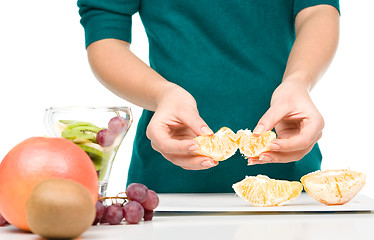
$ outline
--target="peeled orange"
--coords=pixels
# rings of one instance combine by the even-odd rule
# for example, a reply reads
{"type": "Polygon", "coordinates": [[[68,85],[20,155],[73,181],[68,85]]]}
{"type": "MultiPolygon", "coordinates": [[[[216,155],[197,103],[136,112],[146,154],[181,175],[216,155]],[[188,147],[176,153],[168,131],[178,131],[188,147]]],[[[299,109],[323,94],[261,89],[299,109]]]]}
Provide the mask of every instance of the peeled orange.
{"type": "Polygon", "coordinates": [[[270,142],[275,139],[276,139],[276,134],[272,131],[268,131],[263,133],[259,136],[254,136],[250,130],[239,130],[237,134],[238,136],[239,142],[239,146],[238,146],[241,154],[243,154],[246,158],[251,157],[257,157],[262,153],[270,150],[270,142]]]}
{"type": "Polygon", "coordinates": [[[234,155],[238,147],[237,142],[237,137],[235,133],[230,129],[226,127],[223,127],[213,135],[207,136],[199,136],[194,139],[199,143],[200,148],[194,153],[205,156],[210,157],[216,161],[221,161],[225,160],[234,155]]]}
{"type": "Polygon", "coordinates": [[[98,188],[98,180],[97,173],[91,159],[79,146],[63,138],[32,137],[23,141],[14,147],[5,157],[0,164],[0,213],[12,224],[21,229],[29,231],[30,229],[26,220],[26,203],[30,196],[35,185],[44,180],[52,178],[57,178],[70,179],[79,183],[88,189],[92,197],[93,205],[97,202],[98,188]]]}
{"type": "Polygon", "coordinates": [[[261,207],[265,207],[282,205],[286,203],[291,201],[299,196],[303,188],[302,184],[296,181],[276,180],[264,175],[257,175],[256,177],[252,176],[248,176],[241,181],[236,183],[232,186],[236,194],[243,199],[249,202],[251,206],[261,207]]]}
{"type": "Polygon", "coordinates": [[[272,131],[268,131],[263,133],[259,136],[254,136],[250,130],[239,130],[236,134],[230,129],[226,127],[222,127],[220,130],[213,135],[207,136],[199,136],[194,139],[198,142],[200,147],[195,153],[199,155],[210,157],[217,161],[222,161],[227,159],[234,155],[238,148],[240,149],[240,153],[247,158],[250,157],[258,157],[262,153],[270,150],[269,144],[272,140],[276,139],[276,134],[272,131]]]}
{"type": "Polygon", "coordinates": [[[365,174],[350,170],[343,169],[341,170],[335,170],[317,171],[306,175],[301,178],[301,181],[307,193],[313,198],[318,201],[327,205],[341,205],[346,203],[353,199],[356,195],[362,188],[365,184],[366,180],[365,174]]]}

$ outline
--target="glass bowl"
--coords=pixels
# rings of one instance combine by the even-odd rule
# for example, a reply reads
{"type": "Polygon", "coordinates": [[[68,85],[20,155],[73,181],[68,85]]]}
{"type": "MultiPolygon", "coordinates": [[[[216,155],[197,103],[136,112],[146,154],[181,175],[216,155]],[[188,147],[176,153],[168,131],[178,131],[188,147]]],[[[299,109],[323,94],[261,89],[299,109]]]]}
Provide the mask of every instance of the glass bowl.
{"type": "Polygon", "coordinates": [[[51,107],[45,110],[44,121],[47,132],[50,137],[63,137],[73,142],[83,149],[89,156],[93,162],[97,172],[99,181],[99,194],[105,197],[106,195],[111,169],[117,152],[133,121],[132,113],[130,107],[51,107]]]}

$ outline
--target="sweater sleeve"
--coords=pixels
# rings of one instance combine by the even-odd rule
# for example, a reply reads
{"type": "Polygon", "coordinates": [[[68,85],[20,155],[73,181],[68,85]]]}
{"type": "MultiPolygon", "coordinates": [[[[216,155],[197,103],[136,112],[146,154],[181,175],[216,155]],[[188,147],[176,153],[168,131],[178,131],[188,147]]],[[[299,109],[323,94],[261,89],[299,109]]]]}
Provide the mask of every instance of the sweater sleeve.
{"type": "Polygon", "coordinates": [[[131,42],[131,35],[132,15],[138,11],[140,0],[78,0],[77,4],[79,8],[79,13],[81,17],[80,23],[82,24],[85,32],[85,46],[87,47],[94,42],[103,39],[112,38],[121,40],[131,42]]]}
{"type": "Polygon", "coordinates": [[[305,8],[313,6],[325,4],[326,5],[330,5],[336,8],[339,12],[340,15],[340,13],[339,0],[294,0],[294,19],[298,13],[305,8]]]}

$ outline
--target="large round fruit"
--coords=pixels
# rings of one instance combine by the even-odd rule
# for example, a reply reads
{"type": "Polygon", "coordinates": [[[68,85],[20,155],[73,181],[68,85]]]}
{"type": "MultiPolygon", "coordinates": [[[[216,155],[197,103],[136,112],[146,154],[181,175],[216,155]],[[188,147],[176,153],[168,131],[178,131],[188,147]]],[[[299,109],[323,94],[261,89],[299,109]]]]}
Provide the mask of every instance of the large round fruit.
{"type": "Polygon", "coordinates": [[[70,179],[80,183],[88,189],[95,204],[97,200],[98,190],[98,182],[97,173],[93,164],[89,157],[80,147],[69,141],[63,138],[32,137],[23,141],[14,147],[5,157],[0,164],[0,211],[3,215],[10,223],[23,230],[30,231],[29,227],[26,220],[26,203],[29,198],[34,186],[43,180],[51,178],[59,178],[70,179]]]}

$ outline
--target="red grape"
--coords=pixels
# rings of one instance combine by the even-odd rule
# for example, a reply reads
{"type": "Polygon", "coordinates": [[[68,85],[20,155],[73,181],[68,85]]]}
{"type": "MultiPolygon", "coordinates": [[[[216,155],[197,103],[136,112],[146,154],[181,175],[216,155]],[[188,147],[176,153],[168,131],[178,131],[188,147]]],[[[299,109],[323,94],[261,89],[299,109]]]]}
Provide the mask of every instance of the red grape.
{"type": "Polygon", "coordinates": [[[145,185],[138,183],[131,183],[127,188],[127,197],[131,200],[132,200],[136,201],[140,203],[145,202],[148,196],[148,189],[145,185]]]}
{"type": "Polygon", "coordinates": [[[144,210],[144,217],[143,215],[144,221],[151,221],[154,215],[154,211],[152,210],[144,210]]]}
{"type": "Polygon", "coordinates": [[[144,209],[139,202],[135,201],[130,201],[123,206],[124,217],[127,222],[131,224],[135,224],[140,222],[142,219],[144,215],[144,209]]]}
{"type": "Polygon", "coordinates": [[[103,202],[97,201],[96,204],[96,215],[95,219],[93,223],[93,225],[97,225],[103,217],[105,212],[105,208],[103,204],[101,203],[103,202]]]}
{"type": "Polygon", "coordinates": [[[156,208],[157,207],[159,203],[159,199],[157,193],[152,190],[148,190],[148,198],[142,203],[141,204],[144,208],[144,209],[148,210],[152,210],[156,208]]]}
{"type": "Polygon", "coordinates": [[[108,207],[106,206],[104,206],[104,212],[102,218],[100,219],[100,223],[108,223],[107,218],[106,220],[107,212],[108,207]]]}
{"type": "Polygon", "coordinates": [[[109,122],[108,124],[108,128],[114,132],[115,134],[119,134],[127,130],[128,126],[128,122],[125,118],[118,116],[117,117],[113,117],[109,122]]]}
{"type": "Polygon", "coordinates": [[[96,136],[96,142],[103,147],[107,147],[112,145],[113,144],[115,140],[115,136],[113,132],[111,130],[107,129],[103,129],[99,131],[96,136]]]}
{"type": "Polygon", "coordinates": [[[117,205],[109,205],[107,209],[106,219],[110,225],[116,225],[120,224],[123,218],[123,211],[121,206],[117,205]]]}
{"type": "Polygon", "coordinates": [[[0,226],[5,226],[7,223],[7,221],[1,214],[0,212],[0,226]]]}

